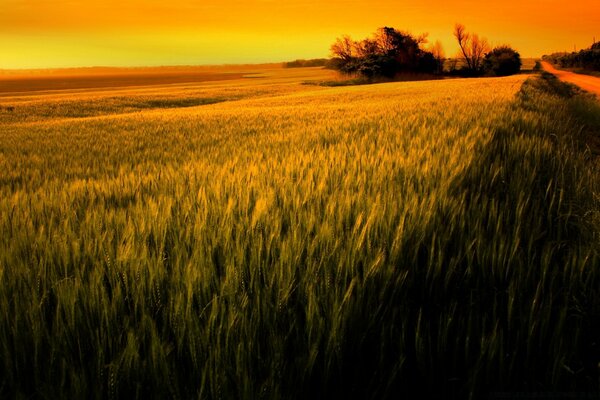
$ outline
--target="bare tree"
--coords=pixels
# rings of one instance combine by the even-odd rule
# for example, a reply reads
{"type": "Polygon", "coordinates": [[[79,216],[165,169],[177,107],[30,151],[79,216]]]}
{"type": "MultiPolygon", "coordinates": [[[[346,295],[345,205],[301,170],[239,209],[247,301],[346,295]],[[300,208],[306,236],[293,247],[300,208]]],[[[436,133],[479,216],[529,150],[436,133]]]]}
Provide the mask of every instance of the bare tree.
{"type": "Polygon", "coordinates": [[[469,70],[473,73],[478,73],[482,70],[484,56],[490,49],[487,39],[481,38],[476,34],[467,33],[465,26],[457,22],[454,29],[454,35],[458,43],[468,70],[469,70]]]}
{"type": "Polygon", "coordinates": [[[465,26],[459,23],[456,23],[454,29],[454,35],[457,40],[467,66],[472,71],[471,60],[468,54],[468,50],[470,38],[470,34],[466,32],[465,26]]]}

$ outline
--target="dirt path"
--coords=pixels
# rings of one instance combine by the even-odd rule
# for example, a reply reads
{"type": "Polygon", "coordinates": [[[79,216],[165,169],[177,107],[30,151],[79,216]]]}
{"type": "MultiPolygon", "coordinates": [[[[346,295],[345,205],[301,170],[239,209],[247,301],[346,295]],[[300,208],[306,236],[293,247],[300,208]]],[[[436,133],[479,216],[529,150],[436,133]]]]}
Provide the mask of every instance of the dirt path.
{"type": "Polygon", "coordinates": [[[558,70],[550,64],[546,62],[541,62],[542,65],[545,71],[551,73],[561,80],[576,85],[585,90],[592,93],[596,94],[596,96],[600,97],[600,78],[592,76],[574,73],[566,71],[558,70]]]}

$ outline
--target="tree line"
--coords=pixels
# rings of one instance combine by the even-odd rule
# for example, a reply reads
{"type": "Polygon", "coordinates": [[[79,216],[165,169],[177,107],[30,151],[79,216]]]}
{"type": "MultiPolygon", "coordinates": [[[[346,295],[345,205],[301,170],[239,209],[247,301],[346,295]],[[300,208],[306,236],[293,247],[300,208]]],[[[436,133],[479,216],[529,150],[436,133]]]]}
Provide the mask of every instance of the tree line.
{"type": "Polygon", "coordinates": [[[327,66],[329,62],[329,59],[323,58],[317,58],[315,59],[299,59],[292,61],[283,63],[283,68],[297,68],[316,67],[327,66]]]}
{"type": "Polygon", "coordinates": [[[542,59],[563,68],[575,68],[596,71],[600,71],[600,42],[595,42],[590,48],[584,49],[577,52],[561,52],[543,56],[542,59]]]}
{"type": "MultiPolygon", "coordinates": [[[[408,32],[389,27],[384,27],[379,29],[370,37],[356,41],[346,35],[337,39],[331,46],[332,59],[329,64],[330,67],[349,75],[357,75],[370,80],[377,78],[393,78],[404,73],[413,73],[435,75],[445,75],[445,64],[446,60],[442,46],[439,40],[427,48],[427,34],[416,36],[408,32]]],[[[454,34],[461,51],[462,64],[459,69],[455,64],[450,66],[451,74],[463,76],[504,76],[520,72],[521,62],[519,53],[507,45],[491,48],[486,39],[474,33],[469,33],[463,24],[455,24],[454,34]]]]}

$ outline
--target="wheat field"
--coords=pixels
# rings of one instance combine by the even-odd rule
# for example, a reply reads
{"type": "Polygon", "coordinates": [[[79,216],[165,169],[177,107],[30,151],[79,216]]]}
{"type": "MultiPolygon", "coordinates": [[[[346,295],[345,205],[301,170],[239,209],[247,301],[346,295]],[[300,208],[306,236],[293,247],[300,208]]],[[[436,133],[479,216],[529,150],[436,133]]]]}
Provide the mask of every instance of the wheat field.
{"type": "Polygon", "coordinates": [[[0,396],[22,398],[190,398],[213,399],[348,398],[397,398],[401,397],[476,398],[496,392],[540,390],[597,391],[600,334],[599,179],[597,156],[579,140],[600,125],[598,103],[545,75],[391,83],[331,88],[302,83],[332,79],[328,71],[313,68],[296,70],[272,69],[251,77],[187,84],[0,95],[0,396]]]}

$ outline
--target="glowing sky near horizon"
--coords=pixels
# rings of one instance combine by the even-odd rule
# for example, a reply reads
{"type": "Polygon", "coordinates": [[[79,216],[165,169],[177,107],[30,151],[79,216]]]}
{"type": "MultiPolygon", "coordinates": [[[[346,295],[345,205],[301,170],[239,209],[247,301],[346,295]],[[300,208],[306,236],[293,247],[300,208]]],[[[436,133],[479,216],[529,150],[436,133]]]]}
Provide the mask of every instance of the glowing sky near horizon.
{"type": "Polygon", "coordinates": [[[347,34],[357,39],[365,37],[381,26],[391,26],[417,34],[428,32],[430,41],[441,40],[448,55],[455,55],[457,48],[451,35],[454,22],[462,22],[468,29],[488,38],[492,44],[511,44],[525,57],[588,47],[596,36],[600,41],[600,0],[507,0],[503,1],[465,0],[394,1],[386,0],[285,0],[64,0],[0,0],[0,68],[41,68],[108,65],[113,66],[217,64],[273,62],[303,58],[325,57],[329,55],[329,47],[336,37],[347,34]]]}

